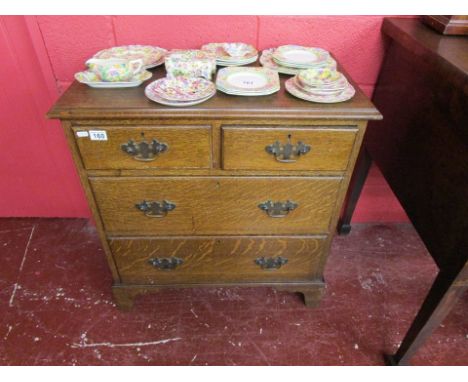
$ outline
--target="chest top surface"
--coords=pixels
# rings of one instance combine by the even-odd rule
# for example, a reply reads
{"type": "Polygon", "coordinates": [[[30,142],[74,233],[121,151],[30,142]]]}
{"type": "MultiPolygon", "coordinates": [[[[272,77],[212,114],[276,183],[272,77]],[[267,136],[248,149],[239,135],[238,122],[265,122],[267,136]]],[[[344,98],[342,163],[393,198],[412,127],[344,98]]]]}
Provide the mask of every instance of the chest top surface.
{"type": "Polygon", "coordinates": [[[144,93],[145,86],[157,79],[165,76],[165,70],[163,66],[152,70],[153,77],[138,87],[132,88],[110,89],[94,89],[75,81],[64,93],[49,112],[47,117],[64,119],[131,118],[159,118],[163,117],[184,118],[283,118],[293,119],[314,118],[339,119],[358,119],[362,120],[381,119],[381,115],[366,96],[346,73],[348,79],[356,89],[356,95],[350,100],[345,102],[333,104],[324,104],[308,102],[298,99],[291,95],[285,90],[284,83],[289,76],[280,75],[281,85],[280,91],[272,95],[267,96],[249,97],[228,95],[218,91],[214,97],[201,104],[184,108],[166,106],[158,104],[148,99],[144,93]]]}

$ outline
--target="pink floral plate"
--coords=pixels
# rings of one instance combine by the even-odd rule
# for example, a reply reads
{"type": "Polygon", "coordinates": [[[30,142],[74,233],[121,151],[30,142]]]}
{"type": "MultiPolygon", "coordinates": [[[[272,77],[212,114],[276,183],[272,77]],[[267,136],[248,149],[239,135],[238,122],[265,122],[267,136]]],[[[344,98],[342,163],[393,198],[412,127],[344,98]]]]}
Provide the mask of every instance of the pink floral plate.
{"type": "Polygon", "coordinates": [[[335,103],[342,102],[346,101],[350,99],[355,95],[355,91],[354,87],[349,83],[345,90],[344,90],[334,94],[317,94],[305,91],[298,86],[295,77],[288,79],[285,83],[285,87],[288,92],[294,96],[301,99],[308,101],[320,103],[335,103]]]}
{"type": "Polygon", "coordinates": [[[171,101],[185,102],[194,101],[208,97],[214,94],[216,91],[215,85],[210,81],[203,78],[187,77],[181,77],[169,78],[165,78],[159,79],[149,84],[146,89],[147,92],[161,98],[171,101]]]}
{"type": "MultiPolygon", "coordinates": [[[[267,49],[263,51],[260,58],[260,62],[262,66],[276,71],[283,74],[294,75],[298,74],[303,69],[290,67],[281,65],[273,60],[273,54],[276,49],[272,48],[271,49],[267,49]]],[[[336,69],[336,61],[330,56],[326,61],[316,67],[318,68],[322,67],[325,68],[325,67],[333,70],[336,69]]]]}

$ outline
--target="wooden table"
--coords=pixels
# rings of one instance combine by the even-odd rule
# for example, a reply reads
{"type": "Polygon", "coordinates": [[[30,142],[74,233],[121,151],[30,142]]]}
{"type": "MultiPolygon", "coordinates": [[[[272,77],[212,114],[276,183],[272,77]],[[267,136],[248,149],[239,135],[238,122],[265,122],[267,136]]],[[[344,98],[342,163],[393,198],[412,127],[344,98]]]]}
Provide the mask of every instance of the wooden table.
{"type": "Polygon", "coordinates": [[[384,121],[372,123],[365,136],[364,147],[360,154],[339,227],[341,233],[349,233],[351,216],[372,160],[376,163],[406,212],[440,270],[423,304],[396,354],[387,360],[392,364],[405,365],[431,332],[440,324],[451,308],[468,287],[468,74],[468,37],[442,36],[415,19],[386,18],[382,29],[389,44],[374,96],[374,102],[384,116],[384,121]]]}

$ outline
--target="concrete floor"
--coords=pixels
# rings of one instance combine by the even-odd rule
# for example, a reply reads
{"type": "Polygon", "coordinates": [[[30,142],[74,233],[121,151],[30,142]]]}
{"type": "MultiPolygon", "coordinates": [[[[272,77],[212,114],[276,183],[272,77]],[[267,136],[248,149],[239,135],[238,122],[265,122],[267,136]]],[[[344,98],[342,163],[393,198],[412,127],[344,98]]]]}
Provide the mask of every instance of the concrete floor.
{"type": "MultiPolygon", "coordinates": [[[[0,364],[7,365],[372,365],[383,365],[382,352],[395,352],[429,287],[437,270],[412,227],[406,224],[355,225],[349,236],[335,238],[326,273],[328,288],[320,307],[313,309],[305,308],[299,295],[266,288],[211,288],[187,290],[171,290],[139,297],[132,312],[119,312],[112,302],[110,289],[111,277],[94,227],[82,219],[0,219],[0,364]]],[[[413,365],[468,365],[468,295],[464,297],[413,359],[413,365]]]]}

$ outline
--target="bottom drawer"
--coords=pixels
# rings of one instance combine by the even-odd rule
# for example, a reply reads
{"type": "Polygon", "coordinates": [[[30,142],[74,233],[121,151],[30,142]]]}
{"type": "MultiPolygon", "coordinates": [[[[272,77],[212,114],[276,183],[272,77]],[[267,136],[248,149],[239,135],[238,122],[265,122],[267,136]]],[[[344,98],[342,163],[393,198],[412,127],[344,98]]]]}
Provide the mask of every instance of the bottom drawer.
{"type": "Polygon", "coordinates": [[[110,238],[110,245],[123,283],[132,284],[210,283],[224,282],[303,281],[317,278],[327,236],[312,236],[296,238],[286,237],[206,237],[142,239],[138,238],[110,238]]]}

